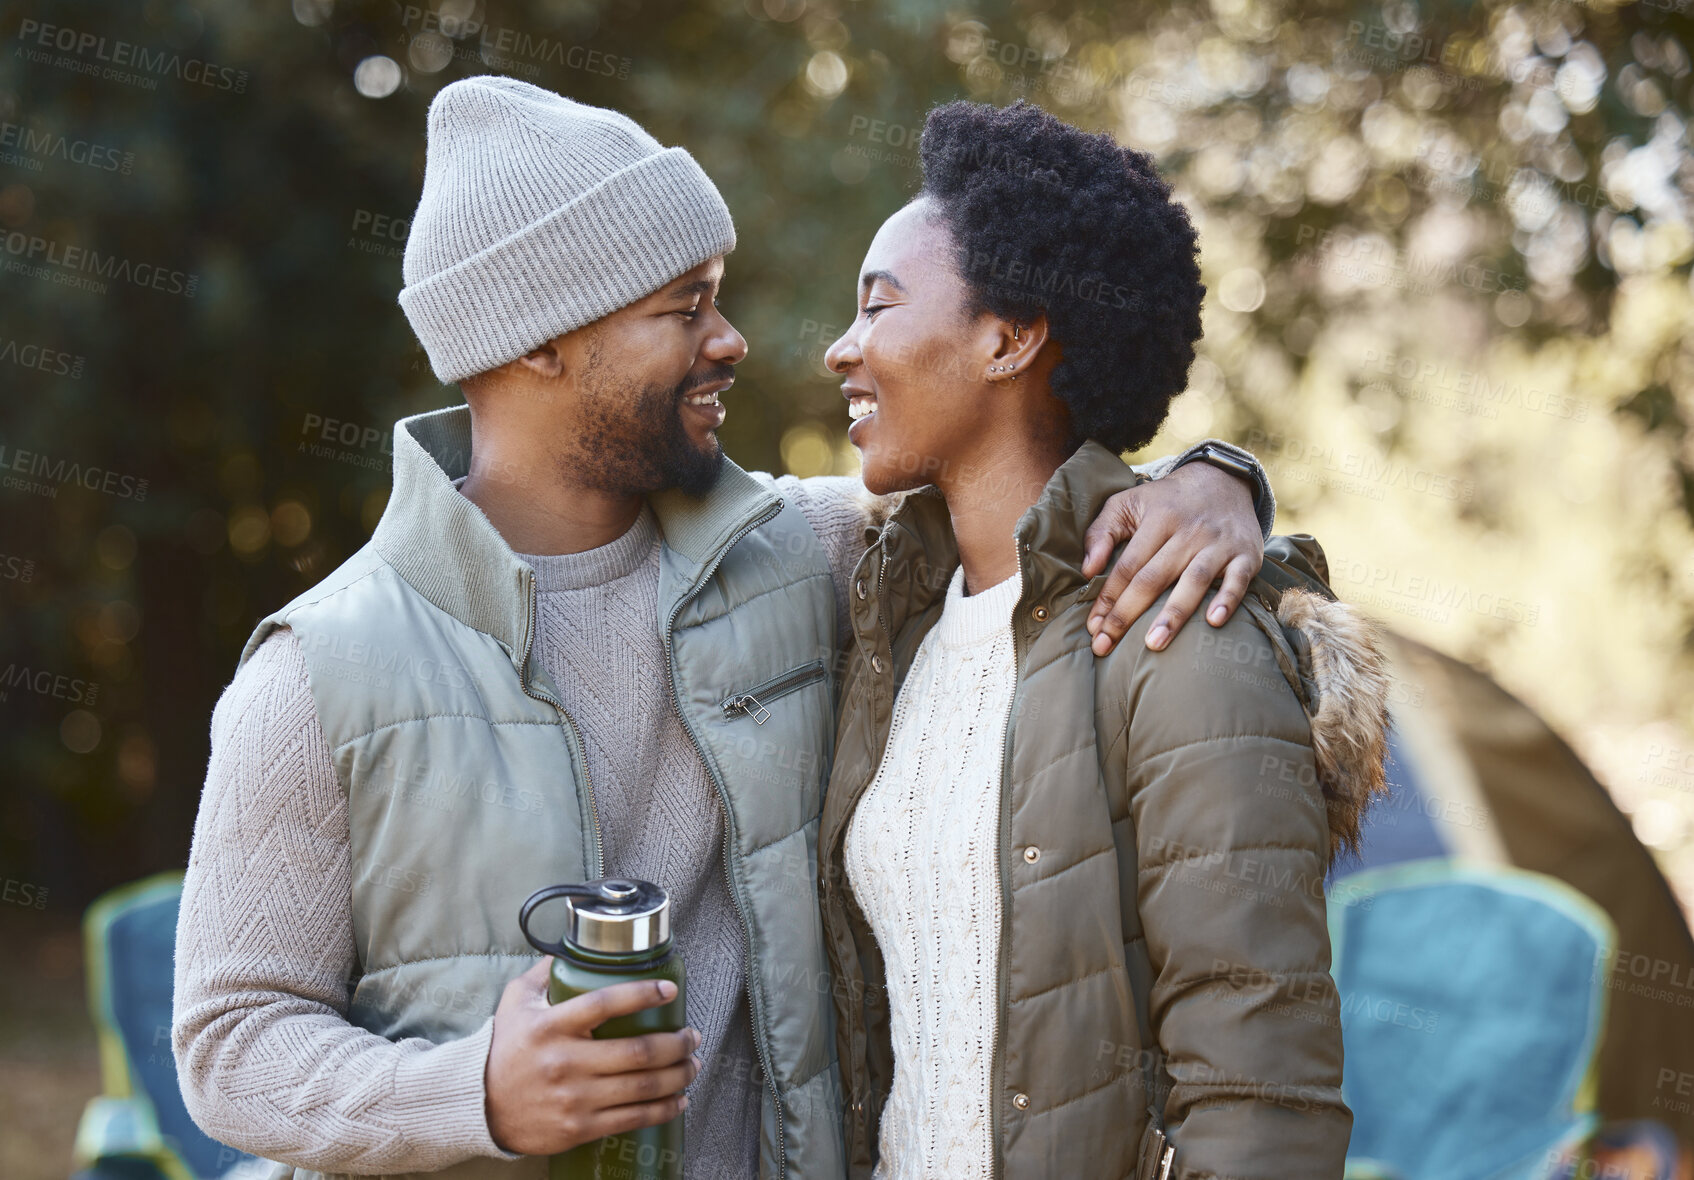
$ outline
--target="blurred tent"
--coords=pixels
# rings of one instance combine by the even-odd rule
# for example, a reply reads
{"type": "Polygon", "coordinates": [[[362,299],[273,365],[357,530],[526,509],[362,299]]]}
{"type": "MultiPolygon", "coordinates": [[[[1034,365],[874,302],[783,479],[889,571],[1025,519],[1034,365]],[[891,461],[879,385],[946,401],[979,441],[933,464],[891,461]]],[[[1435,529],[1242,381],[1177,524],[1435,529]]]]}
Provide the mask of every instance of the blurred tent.
{"type": "Polygon", "coordinates": [[[1597,1110],[1605,1120],[1654,1120],[1670,1128],[1685,1145],[1694,1143],[1694,1117],[1677,1093],[1677,1079],[1694,1064],[1694,939],[1666,881],[1604,788],[1569,748],[1537,715],[1483,673],[1421,644],[1396,636],[1392,642],[1397,686],[1392,703],[1391,794],[1372,811],[1366,823],[1363,854],[1331,871],[1331,894],[1378,880],[1384,867],[1443,857],[1470,867],[1528,870],[1563,883],[1603,911],[1617,935],[1598,963],[1605,1013],[1599,1042],[1597,1110]]]}

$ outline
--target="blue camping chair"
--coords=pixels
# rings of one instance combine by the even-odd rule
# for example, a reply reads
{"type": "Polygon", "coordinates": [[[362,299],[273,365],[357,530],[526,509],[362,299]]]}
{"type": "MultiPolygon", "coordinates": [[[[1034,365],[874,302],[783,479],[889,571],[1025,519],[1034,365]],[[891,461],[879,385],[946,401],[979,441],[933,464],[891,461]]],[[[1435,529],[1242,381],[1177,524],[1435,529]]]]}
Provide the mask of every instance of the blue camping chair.
{"type": "Polygon", "coordinates": [[[90,1009],[97,1034],[104,1094],[89,1101],[80,1122],[75,1143],[76,1180],[212,1180],[255,1167],[261,1161],[211,1140],[194,1124],[181,1097],[170,1040],[175,933],[183,875],[175,871],[147,878],[104,894],[85,912],[84,931],[90,1009]]]}
{"type": "Polygon", "coordinates": [[[1600,1124],[1595,1108],[1597,1050],[1605,1013],[1605,983],[1616,940],[1612,922],[1593,901],[1551,877],[1524,870],[1434,857],[1351,874],[1334,885],[1328,904],[1334,975],[1340,994],[1345,1059],[1343,1093],[1355,1116],[1347,1170],[1348,1180],[1551,1180],[1561,1174],[1560,1156],[1589,1138],[1600,1124]]]}

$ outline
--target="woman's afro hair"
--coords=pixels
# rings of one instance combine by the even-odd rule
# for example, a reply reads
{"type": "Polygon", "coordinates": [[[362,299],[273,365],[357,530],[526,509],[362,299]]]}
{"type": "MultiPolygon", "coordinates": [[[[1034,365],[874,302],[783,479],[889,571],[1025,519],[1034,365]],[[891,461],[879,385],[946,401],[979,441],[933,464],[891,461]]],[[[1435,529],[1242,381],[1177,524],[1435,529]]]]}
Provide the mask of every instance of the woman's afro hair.
{"type": "Polygon", "coordinates": [[[1069,406],[1074,444],[1090,438],[1118,452],[1140,448],[1155,436],[1173,398],[1183,390],[1201,331],[1200,310],[1205,288],[1199,276],[1196,229],[1147,154],[1118,146],[1109,135],[1084,133],[1021,99],[1005,109],[961,100],[937,107],[926,118],[920,144],[923,178],[921,195],[934,201],[956,245],[959,268],[971,292],[969,310],[1025,322],[1044,312],[1062,358],[1052,374],[1052,391],[1069,406]]]}

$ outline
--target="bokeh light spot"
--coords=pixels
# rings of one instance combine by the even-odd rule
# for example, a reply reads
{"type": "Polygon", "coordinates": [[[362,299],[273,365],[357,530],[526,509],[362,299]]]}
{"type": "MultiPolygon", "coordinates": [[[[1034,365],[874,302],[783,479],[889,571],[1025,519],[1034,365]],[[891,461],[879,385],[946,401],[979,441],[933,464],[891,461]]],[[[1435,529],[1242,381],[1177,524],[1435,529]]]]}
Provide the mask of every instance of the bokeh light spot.
{"type": "Polygon", "coordinates": [[[384,98],[394,93],[400,86],[403,75],[400,65],[387,55],[373,55],[362,60],[354,70],[354,84],[359,93],[366,97],[376,99],[384,98]]]}

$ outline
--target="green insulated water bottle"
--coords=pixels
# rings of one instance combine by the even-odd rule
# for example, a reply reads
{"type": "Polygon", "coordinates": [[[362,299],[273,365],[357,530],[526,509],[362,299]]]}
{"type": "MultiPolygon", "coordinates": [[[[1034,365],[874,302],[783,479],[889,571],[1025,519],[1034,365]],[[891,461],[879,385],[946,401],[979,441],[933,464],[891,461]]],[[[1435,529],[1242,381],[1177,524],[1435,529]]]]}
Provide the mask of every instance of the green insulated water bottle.
{"type": "MultiPolygon", "coordinates": [[[[685,975],[682,957],[672,949],[668,895],[659,886],[645,881],[607,878],[578,885],[557,885],[537,891],[522,906],[518,920],[525,937],[540,952],[553,956],[548,992],[549,1003],[556,1004],[597,989],[625,982],[667,979],[676,984],[677,992],[671,1002],[606,1021],[592,1033],[598,1039],[677,1031],[685,1027],[685,975]],[[553,943],[537,937],[528,928],[535,910],[544,903],[564,898],[567,912],[563,940],[553,943]]],[[[549,1180],[681,1180],[683,1172],[683,1116],[667,1123],[602,1138],[550,1158],[549,1180]]]]}

